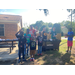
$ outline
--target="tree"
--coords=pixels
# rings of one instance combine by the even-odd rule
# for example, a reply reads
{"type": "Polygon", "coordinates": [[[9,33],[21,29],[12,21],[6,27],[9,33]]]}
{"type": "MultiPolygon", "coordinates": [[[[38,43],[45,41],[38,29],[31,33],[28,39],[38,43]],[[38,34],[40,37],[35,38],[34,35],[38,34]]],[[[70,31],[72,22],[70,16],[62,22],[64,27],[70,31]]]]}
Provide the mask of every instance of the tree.
{"type": "Polygon", "coordinates": [[[49,13],[49,10],[47,9],[39,9],[40,11],[43,10],[46,17],[49,13]]]}

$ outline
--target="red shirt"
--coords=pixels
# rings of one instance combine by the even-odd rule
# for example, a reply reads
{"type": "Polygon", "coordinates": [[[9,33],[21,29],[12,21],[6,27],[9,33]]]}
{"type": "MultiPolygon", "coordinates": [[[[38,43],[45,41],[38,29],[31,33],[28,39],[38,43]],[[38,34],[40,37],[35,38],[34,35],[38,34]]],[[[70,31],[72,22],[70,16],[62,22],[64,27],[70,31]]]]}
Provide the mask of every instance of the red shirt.
{"type": "Polygon", "coordinates": [[[34,36],[35,31],[36,33],[35,29],[29,29],[29,34],[31,34],[31,36],[34,36]]]}

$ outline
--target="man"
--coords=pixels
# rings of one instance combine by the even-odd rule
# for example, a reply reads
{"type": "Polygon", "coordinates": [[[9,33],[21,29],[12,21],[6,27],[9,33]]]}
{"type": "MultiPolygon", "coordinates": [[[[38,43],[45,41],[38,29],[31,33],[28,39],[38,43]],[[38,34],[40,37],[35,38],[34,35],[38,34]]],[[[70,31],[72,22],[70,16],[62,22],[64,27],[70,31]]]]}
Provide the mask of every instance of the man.
{"type": "Polygon", "coordinates": [[[55,30],[55,26],[51,32],[50,31],[51,37],[54,41],[56,39],[56,35],[57,35],[55,30]]]}
{"type": "Polygon", "coordinates": [[[46,28],[44,27],[42,32],[43,40],[46,39],[47,39],[47,37],[46,28]]]}
{"type": "Polygon", "coordinates": [[[71,52],[73,43],[74,32],[73,34],[72,28],[70,28],[68,34],[67,33],[68,39],[67,44],[68,46],[68,50],[66,52],[71,52]],[[70,47],[70,51],[69,50],[70,47]]]}
{"type": "MultiPolygon", "coordinates": [[[[29,31],[29,34],[31,34],[31,37],[33,37],[37,44],[36,37],[36,33],[38,30],[37,29],[37,25],[35,30],[31,24],[29,31]]],[[[32,38],[30,39],[32,40],[32,38]]]]}
{"type": "Polygon", "coordinates": [[[31,34],[31,36],[35,36],[36,34],[36,30],[32,28],[34,27],[31,25],[29,30],[29,34],[31,34]]]}

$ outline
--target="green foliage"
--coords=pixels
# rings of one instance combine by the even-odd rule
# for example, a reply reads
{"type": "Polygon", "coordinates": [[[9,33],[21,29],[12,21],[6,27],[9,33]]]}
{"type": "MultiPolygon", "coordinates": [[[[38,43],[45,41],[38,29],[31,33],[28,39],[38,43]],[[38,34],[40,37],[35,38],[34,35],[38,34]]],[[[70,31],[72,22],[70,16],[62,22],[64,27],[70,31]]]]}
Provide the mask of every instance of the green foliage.
{"type": "Polygon", "coordinates": [[[49,13],[49,10],[47,9],[39,9],[40,11],[43,10],[46,17],[49,13]]]}
{"type": "Polygon", "coordinates": [[[52,30],[55,26],[55,30],[57,33],[61,33],[61,25],[59,23],[55,23],[52,28],[52,30]]]}
{"type": "MultiPolygon", "coordinates": [[[[31,24],[33,27],[36,28],[36,25],[39,31],[42,31],[44,27],[46,27],[46,32],[49,32],[50,30],[49,28],[51,28],[52,27],[52,30],[54,26],[56,28],[56,31],[57,33],[63,33],[61,32],[61,27],[65,26],[65,27],[67,27],[68,29],[71,28],[71,21],[63,21],[59,23],[55,23],[55,24],[53,24],[50,22],[50,23],[45,23],[43,21],[37,21],[35,24],[31,24]]],[[[75,33],[75,21],[72,22],[72,29],[74,33],[75,33]]],[[[28,29],[30,27],[24,28],[26,32],[26,29],[28,29]]],[[[75,34],[74,35],[75,35],[75,34]]]]}

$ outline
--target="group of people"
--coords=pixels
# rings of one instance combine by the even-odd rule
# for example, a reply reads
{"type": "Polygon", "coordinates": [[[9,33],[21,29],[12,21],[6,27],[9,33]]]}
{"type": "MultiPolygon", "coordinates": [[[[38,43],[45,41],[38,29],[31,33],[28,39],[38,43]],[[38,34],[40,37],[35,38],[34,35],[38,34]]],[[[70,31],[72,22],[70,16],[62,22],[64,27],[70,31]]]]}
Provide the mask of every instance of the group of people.
{"type": "MultiPolygon", "coordinates": [[[[24,61],[26,61],[25,56],[27,53],[27,57],[30,49],[30,58],[31,56],[30,61],[34,61],[34,58],[36,50],[36,41],[38,41],[38,54],[36,55],[42,55],[42,48],[43,40],[46,39],[47,39],[46,31],[45,27],[41,33],[40,31],[38,36],[36,36],[37,28],[36,30],[34,29],[33,28],[31,25],[29,30],[28,28],[25,34],[22,29],[18,32],[16,34],[17,39],[18,37],[19,43],[18,45],[19,49],[19,55],[18,53],[19,57],[19,61],[17,62],[21,62],[21,54],[22,52],[23,60],[24,61]],[[27,49],[27,50],[26,51],[26,49],[27,49]]],[[[73,34],[72,29],[71,27],[67,35],[65,36],[68,36],[68,41],[67,42],[68,48],[67,53],[69,50],[69,46],[70,48],[70,53],[72,48],[73,43],[73,39],[74,33],[73,34]]],[[[57,32],[56,34],[55,29],[54,27],[53,29],[49,34],[53,35],[52,36],[51,35],[52,39],[56,39],[57,32]]]]}
{"type": "Polygon", "coordinates": [[[27,53],[27,57],[30,49],[30,57],[31,55],[30,61],[34,61],[34,57],[36,50],[36,40],[38,40],[38,55],[42,55],[42,45],[43,39],[40,31],[38,37],[36,37],[36,34],[37,30],[33,29],[33,27],[31,25],[29,30],[28,28],[25,34],[24,33],[22,29],[18,32],[16,34],[17,39],[18,37],[19,43],[18,45],[19,49],[19,63],[21,60],[21,52],[23,56],[23,61],[26,61],[25,56],[27,53]],[[30,47],[29,48],[29,46],[30,46],[30,47]],[[27,50],[26,51],[26,49],[27,49],[27,50]]]}

